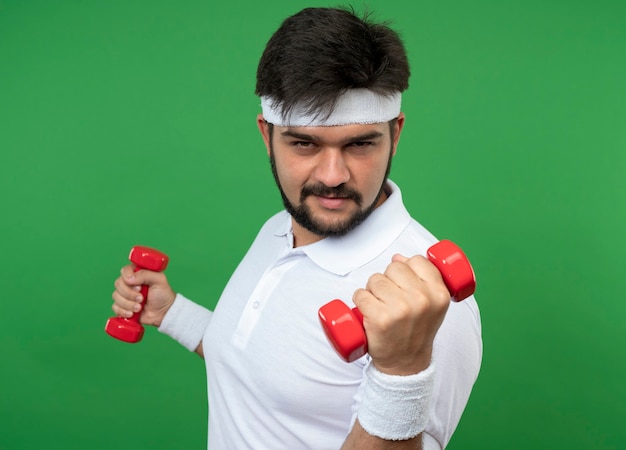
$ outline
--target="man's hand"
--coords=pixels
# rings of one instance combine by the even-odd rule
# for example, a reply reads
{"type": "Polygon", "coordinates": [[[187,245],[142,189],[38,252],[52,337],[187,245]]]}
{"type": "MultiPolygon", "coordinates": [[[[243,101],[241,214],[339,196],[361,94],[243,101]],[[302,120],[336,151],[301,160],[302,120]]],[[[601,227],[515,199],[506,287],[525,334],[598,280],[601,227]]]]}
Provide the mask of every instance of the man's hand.
{"type": "Polygon", "coordinates": [[[396,254],[384,274],[375,274],[370,277],[365,289],[357,289],[352,299],[363,315],[363,322],[368,341],[368,351],[377,369],[381,372],[393,375],[409,375],[418,373],[427,368],[431,362],[433,343],[436,334],[445,317],[450,301],[450,294],[438,270],[432,263],[422,256],[416,256],[409,258],[396,254]]]}
{"type": "Polygon", "coordinates": [[[174,301],[176,295],[170,286],[164,273],[145,270],[134,271],[134,265],[127,265],[122,268],[120,277],[116,279],[114,284],[115,288],[112,297],[114,301],[112,308],[116,315],[128,318],[141,310],[140,323],[158,327],[166,313],[174,301]],[[148,298],[142,308],[141,303],[143,299],[140,293],[143,284],[148,285],[148,298]]]}

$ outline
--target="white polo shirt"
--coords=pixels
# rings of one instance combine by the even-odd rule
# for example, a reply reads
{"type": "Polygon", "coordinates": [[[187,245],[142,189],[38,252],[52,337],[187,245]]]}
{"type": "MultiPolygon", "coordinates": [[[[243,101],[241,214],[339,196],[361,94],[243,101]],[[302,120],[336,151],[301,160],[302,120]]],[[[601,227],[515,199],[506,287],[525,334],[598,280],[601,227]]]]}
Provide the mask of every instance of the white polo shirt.
{"type": "MultiPolygon", "coordinates": [[[[390,181],[391,195],[368,219],[344,237],[327,238],[307,246],[294,248],[290,216],[284,210],[268,220],[229,281],[211,317],[207,310],[205,319],[209,322],[202,340],[207,373],[209,408],[208,444],[210,450],[245,449],[339,449],[355,421],[359,403],[358,391],[368,359],[367,355],[350,365],[340,359],[325,337],[317,315],[318,308],[337,297],[353,307],[352,296],[356,289],[364,286],[373,273],[384,271],[395,253],[411,256],[418,254],[425,255],[428,248],[437,241],[427,230],[410,217],[402,202],[401,192],[395,184],[390,181]]],[[[452,303],[435,341],[433,357],[437,370],[433,407],[425,434],[425,449],[444,448],[457,425],[479,371],[482,354],[481,328],[478,308],[475,299],[471,297],[459,303],[452,303]]]]}

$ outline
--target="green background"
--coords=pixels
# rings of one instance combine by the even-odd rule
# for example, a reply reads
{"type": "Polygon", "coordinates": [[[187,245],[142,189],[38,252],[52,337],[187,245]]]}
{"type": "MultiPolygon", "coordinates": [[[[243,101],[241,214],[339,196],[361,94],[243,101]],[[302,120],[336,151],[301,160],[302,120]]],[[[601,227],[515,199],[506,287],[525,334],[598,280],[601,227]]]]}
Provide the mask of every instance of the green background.
{"type": "MultiPolygon", "coordinates": [[[[117,342],[102,332],[111,307],[112,284],[134,243],[157,247],[170,254],[169,280],[180,291],[211,308],[263,221],[281,207],[255,123],[259,103],[253,94],[256,65],[265,43],[282,19],[304,7],[336,5],[311,1],[238,2],[129,0],[0,1],[0,273],[2,308],[0,315],[0,449],[200,449],[206,447],[206,388],[203,362],[151,328],[137,346],[117,342]]],[[[453,239],[463,247],[475,265],[484,330],[484,360],[481,374],[449,449],[626,449],[626,429],[623,425],[626,391],[624,274],[626,247],[626,3],[619,0],[397,1],[370,0],[378,19],[390,19],[405,39],[414,73],[403,103],[407,123],[392,172],[413,215],[438,236],[453,239]]]]}

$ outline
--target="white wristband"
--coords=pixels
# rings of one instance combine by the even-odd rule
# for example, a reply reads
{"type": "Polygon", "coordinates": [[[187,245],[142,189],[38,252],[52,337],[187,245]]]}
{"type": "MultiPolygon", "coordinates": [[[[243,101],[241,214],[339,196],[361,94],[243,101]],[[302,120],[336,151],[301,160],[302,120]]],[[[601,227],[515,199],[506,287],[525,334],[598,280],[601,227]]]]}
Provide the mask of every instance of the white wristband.
{"type": "Polygon", "coordinates": [[[371,362],[364,371],[365,379],[362,388],[362,395],[357,414],[360,425],[369,434],[387,440],[405,440],[413,438],[423,432],[428,422],[435,377],[435,369],[432,363],[428,368],[418,374],[406,376],[397,376],[380,373],[371,362]]]}
{"type": "Polygon", "coordinates": [[[160,332],[171,337],[190,351],[195,351],[199,345],[212,316],[212,312],[186,298],[180,294],[177,294],[174,302],[165,315],[158,330],[160,332]]]}

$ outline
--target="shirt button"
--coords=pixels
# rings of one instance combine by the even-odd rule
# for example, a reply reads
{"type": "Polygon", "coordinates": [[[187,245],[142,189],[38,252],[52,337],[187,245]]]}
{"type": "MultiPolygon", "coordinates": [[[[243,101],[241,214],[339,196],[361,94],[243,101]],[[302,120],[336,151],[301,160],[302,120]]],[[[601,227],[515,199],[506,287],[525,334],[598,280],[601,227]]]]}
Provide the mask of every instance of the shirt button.
{"type": "Polygon", "coordinates": [[[259,301],[255,301],[252,305],[253,309],[258,309],[260,305],[259,301]]]}

